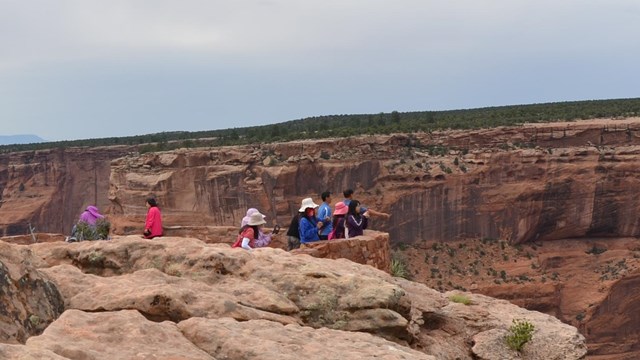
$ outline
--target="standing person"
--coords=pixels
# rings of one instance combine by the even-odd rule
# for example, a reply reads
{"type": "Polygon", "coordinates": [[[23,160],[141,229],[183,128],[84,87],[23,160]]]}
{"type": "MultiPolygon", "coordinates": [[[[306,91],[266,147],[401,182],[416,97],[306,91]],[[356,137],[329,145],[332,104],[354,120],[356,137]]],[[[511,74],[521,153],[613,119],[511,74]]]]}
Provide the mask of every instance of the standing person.
{"type": "Polygon", "coordinates": [[[347,230],[345,233],[347,239],[357,236],[363,235],[363,231],[367,228],[368,224],[368,217],[362,214],[361,211],[360,201],[352,199],[348,207],[348,212],[345,221],[347,230]]]}
{"type": "Polygon", "coordinates": [[[155,198],[148,198],[145,205],[148,209],[145,224],[144,234],[144,238],[148,239],[152,239],[163,235],[163,229],[162,224],[161,213],[155,198]]]}
{"type": "Polygon", "coordinates": [[[250,250],[256,247],[256,238],[260,231],[261,226],[267,222],[264,219],[265,216],[258,212],[252,214],[249,218],[246,225],[242,226],[239,231],[238,236],[236,240],[232,246],[232,248],[236,248],[241,247],[246,250],[250,250]]]}
{"type": "MultiPolygon", "coordinates": [[[[363,206],[361,208],[362,214],[368,213],[367,216],[371,215],[376,216],[380,216],[388,219],[390,216],[390,214],[376,211],[376,210],[368,208],[367,208],[363,206]]],[[[350,189],[348,189],[343,192],[344,198],[344,202],[348,207],[352,199],[354,193],[354,190],[350,189]]]]}
{"type": "Polygon", "coordinates": [[[299,224],[300,218],[305,214],[302,212],[298,212],[293,216],[287,232],[287,239],[288,251],[300,248],[300,241],[299,224]]]}
{"type": "MultiPolygon", "coordinates": [[[[255,241],[255,247],[267,247],[271,243],[272,239],[272,235],[277,234],[279,229],[279,225],[276,226],[271,234],[265,233],[262,227],[261,227],[257,237],[255,241]]],[[[247,210],[246,216],[242,219],[241,223],[241,227],[247,225],[250,220],[252,215],[260,212],[255,208],[251,208],[247,210]]],[[[263,214],[260,215],[265,219],[267,217],[263,214]]]]}
{"type": "Polygon", "coordinates": [[[311,198],[305,198],[302,202],[301,207],[299,211],[305,213],[300,217],[299,226],[299,230],[300,242],[303,244],[320,240],[318,232],[322,225],[316,217],[316,210],[318,207],[311,198]]]}
{"type": "Polygon", "coordinates": [[[335,204],[335,209],[332,224],[333,229],[328,238],[328,240],[339,239],[345,239],[345,216],[348,211],[348,206],[343,203],[345,202],[340,201],[335,204]]]}
{"type": "Polygon", "coordinates": [[[322,223],[319,234],[320,240],[327,240],[329,235],[333,229],[331,209],[330,203],[331,201],[331,194],[328,190],[320,194],[323,201],[318,210],[318,214],[317,219],[322,223]]]}

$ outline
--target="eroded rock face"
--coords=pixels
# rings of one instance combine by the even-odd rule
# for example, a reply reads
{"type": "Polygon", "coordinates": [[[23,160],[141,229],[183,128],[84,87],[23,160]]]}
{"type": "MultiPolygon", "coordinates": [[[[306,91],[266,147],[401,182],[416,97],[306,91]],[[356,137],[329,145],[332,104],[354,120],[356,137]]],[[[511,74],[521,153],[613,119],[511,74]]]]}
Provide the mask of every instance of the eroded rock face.
{"type": "Polygon", "coordinates": [[[55,286],[33,266],[34,259],[30,249],[22,247],[12,246],[0,241],[0,342],[10,343],[23,342],[30,336],[41,333],[47,326],[61,314],[64,309],[62,297],[55,286]]]}
{"type": "Polygon", "coordinates": [[[107,196],[109,187],[110,161],[115,158],[123,156],[134,149],[127,147],[108,147],[106,148],[81,148],[42,150],[5,154],[0,154],[0,236],[20,235],[29,234],[29,224],[41,233],[49,232],[63,234],[68,234],[84,208],[89,205],[95,205],[104,210],[110,203],[107,196]]]}
{"type": "Polygon", "coordinates": [[[199,318],[192,318],[177,325],[187,338],[211,355],[219,359],[243,359],[268,360],[272,359],[295,360],[302,358],[334,360],[349,359],[369,359],[376,358],[383,354],[385,359],[393,360],[398,359],[435,360],[436,358],[365,333],[352,333],[324,328],[316,329],[294,325],[285,326],[271,322],[256,320],[245,322],[240,322],[230,319],[211,320],[199,318]]]}
{"type": "MultiPolygon", "coordinates": [[[[28,247],[34,254],[34,264],[56,284],[63,296],[66,312],[39,336],[31,337],[22,349],[9,349],[27,354],[34,351],[51,351],[68,359],[152,358],[163,359],[234,358],[265,359],[280,351],[284,359],[307,353],[310,359],[338,358],[352,355],[356,358],[423,359],[474,359],[473,340],[477,336],[476,349],[500,345],[495,336],[483,341],[484,334],[493,330],[506,330],[513,318],[527,319],[537,326],[536,338],[543,342],[553,337],[556,341],[544,345],[569,359],[581,359],[586,352],[584,338],[572,327],[544,314],[527,311],[507,302],[467,293],[472,303],[467,306],[451,302],[447,296],[423,285],[392,277],[382,271],[345,260],[321,259],[268,248],[246,251],[219,244],[207,244],[195,239],[166,237],[159,240],[146,240],[131,236],[107,241],[33,244],[28,247]]],[[[547,350],[533,353],[530,359],[546,359],[547,350]]],[[[8,248],[26,248],[7,244],[8,248]]]]}

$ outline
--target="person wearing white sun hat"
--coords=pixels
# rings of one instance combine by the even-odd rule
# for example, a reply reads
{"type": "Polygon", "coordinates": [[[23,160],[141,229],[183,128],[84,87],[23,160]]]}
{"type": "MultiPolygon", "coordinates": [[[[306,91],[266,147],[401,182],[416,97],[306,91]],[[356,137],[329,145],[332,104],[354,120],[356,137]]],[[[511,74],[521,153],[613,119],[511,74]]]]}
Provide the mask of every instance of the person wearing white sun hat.
{"type": "Polygon", "coordinates": [[[320,239],[318,232],[322,226],[322,222],[319,222],[316,216],[316,210],[319,205],[313,202],[312,198],[306,198],[302,200],[299,212],[302,213],[299,224],[299,229],[300,241],[302,244],[312,242],[319,241],[320,239]]]}
{"type": "Polygon", "coordinates": [[[262,214],[258,212],[251,215],[247,224],[241,227],[237,238],[235,242],[231,247],[234,248],[242,247],[243,249],[250,250],[255,247],[255,242],[260,230],[260,227],[266,223],[262,214]]]}

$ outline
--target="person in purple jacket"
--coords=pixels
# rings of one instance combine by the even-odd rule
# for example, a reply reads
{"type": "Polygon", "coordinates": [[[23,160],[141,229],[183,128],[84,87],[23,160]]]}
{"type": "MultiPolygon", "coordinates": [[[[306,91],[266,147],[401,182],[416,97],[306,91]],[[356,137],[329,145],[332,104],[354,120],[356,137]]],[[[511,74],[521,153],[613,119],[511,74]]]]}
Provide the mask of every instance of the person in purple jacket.
{"type": "Polygon", "coordinates": [[[361,213],[361,208],[359,200],[352,200],[349,204],[349,209],[346,216],[346,226],[347,230],[345,233],[345,237],[348,239],[357,236],[363,235],[363,231],[367,228],[368,224],[368,217],[362,214],[361,213]]]}
{"type": "MultiPolygon", "coordinates": [[[[95,234],[97,220],[105,218],[103,217],[105,216],[101,214],[96,206],[90,204],[83,212],[80,216],[78,223],[84,223],[88,225],[93,231],[95,234]]],[[[71,236],[65,239],[66,242],[74,242],[78,241],[77,223],[76,225],[75,223],[72,229],[71,236]]],[[[79,240],[83,240],[82,238],[79,240]]]]}
{"type": "Polygon", "coordinates": [[[80,216],[79,221],[82,221],[86,223],[91,226],[95,226],[98,219],[101,219],[105,217],[99,212],[99,211],[97,207],[93,205],[89,205],[86,209],[80,216]]]}

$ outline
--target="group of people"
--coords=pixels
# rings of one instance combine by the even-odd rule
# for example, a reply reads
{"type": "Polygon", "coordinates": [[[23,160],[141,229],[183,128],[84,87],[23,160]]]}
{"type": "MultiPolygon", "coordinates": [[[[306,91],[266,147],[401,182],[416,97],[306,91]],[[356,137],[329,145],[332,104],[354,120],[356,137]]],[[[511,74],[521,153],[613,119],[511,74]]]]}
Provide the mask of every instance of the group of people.
{"type": "MultiPolygon", "coordinates": [[[[351,188],[343,191],[344,199],[336,203],[331,208],[331,193],[327,191],[321,194],[322,204],[318,205],[310,198],[303,199],[297,213],[293,216],[287,232],[287,246],[288,250],[298,249],[301,245],[321,240],[346,239],[361,235],[367,227],[370,216],[375,215],[389,218],[388,214],[379,212],[362,206],[358,200],[352,199],[354,192],[351,188]]],[[[246,215],[243,219],[237,238],[231,247],[239,247],[249,250],[254,248],[268,246],[271,241],[271,235],[279,232],[278,224],[271,234],[264,233],[262,227],[265,223],[266,216],[261,213],[257,209],[253,208],[248,210],[246,215]]]]}
{"type": "MultiPolygon", "coordinates": [[[[287,244],[288,250],[298,249],[301,245],[321,240],[346,239],[362,235],[365,229],[367,229],[370,216],[376,216],[389,217],[389,215],[362,206],[358,200],[352,199],[354,192],[351,188],[343,191],[344,199],[331,206],[331,194],[328,190],[321,194],[322,203],[318,206],[311,197],[303,199],[297,213],[293,217],[287,232],[287,244]]],[[[268,246],[272,240],[272,235],[278,234],[280,228],[277,224],[271,233],[266,233],[263,229],[266,216],[262,214],[255,208],[250,208],[241,222],[237,238],[232,246],[249,250],[256,248],[268,246]]],[[[143,235],[147,239],[152,239],[163,235],[162,217],[156,198],[150,197],[145,200],[147,211],[143,235]]],[[[105,218],[94,205],[89,205],[81,215],[78,223],[72,228],[72,236],[67,238],[69,242],[78,241],[76,234],[78,225],[82,223],[94,229],[98,221],[105,218]]]]}
{"type": "MultiPolygon", "coordinates": [[[[84,239],[79,229],[86,226],[91,232],[96,233],[98,222],[105,217],[95,205],[89,205],[80,216],[78,222],[72,227],[71,235],[64,240],[70,242],[74,242],[84,240],[94,240],[98,238],[88,239],[84,239]]],[[[145,205],[147,208],[147,212],[143,234],[143,237],[147,239],[152,239],[163,235],[162,217],[156,198],[150,197],[145,200],[145,205]]]]}

